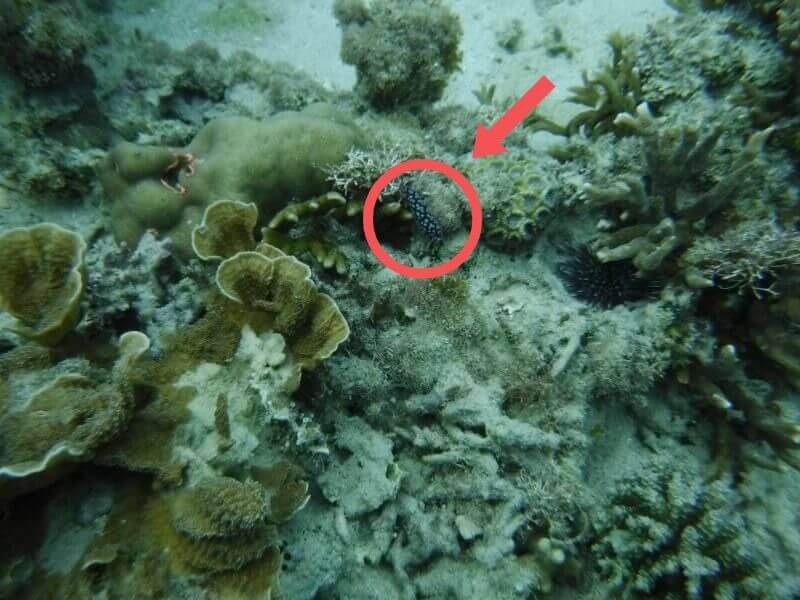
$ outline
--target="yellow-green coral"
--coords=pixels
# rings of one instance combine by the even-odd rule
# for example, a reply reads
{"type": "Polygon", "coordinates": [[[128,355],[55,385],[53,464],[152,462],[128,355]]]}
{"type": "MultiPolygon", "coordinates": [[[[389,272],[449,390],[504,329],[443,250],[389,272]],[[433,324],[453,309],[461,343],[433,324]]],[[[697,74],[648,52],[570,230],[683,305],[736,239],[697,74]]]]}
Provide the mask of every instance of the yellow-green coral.
{"type": "Polygon", "coordinates": [[[331,297],[317,291],[311,279],[311,271],[307,266],[293,257],[282,255],[279,250],[262,243],[258,248],[264,252],[242,252],[222,262],[218,269],[216,280],[222,294],[249,309],[269,314],[269,327],[285,337],[295,358],[307,368],[321,360],[330,356],[349,335],[349,326],[331,297]],[[265,253],[271,254],[274,258],[269,258],[265,253]]]}
{"type": "Polygon", "coordinates": [[[61,476],[72,464],[92,459],[97,449],[120,434],[128,424],[134,409],[134,393],[129,381],[132,367],[149,345],[146,336],[137,332],[125,334],[120,341],[120,356],[109,378],[104,372],[92,373],[92,377],[79,373],[62,374],[27,397],[17,397],[24,394],[25,387],[20,387],[14,395],[4,394],[0,406],[0,439],[4,440],[0,448],[0,497],[11,497],[46,485],[61,476]]]}
{"type": "Polygon", "coordinates": [[[258,218],[258,211],[255,204],[221,200],[209,205],[205,210],[202,222],[192,230],[192,244],[195,254],[203,260],[220,260],[231,257],[238,252],[252,249],[255,245],[254,231],[258,218]]]}
{"type": "Polygon", "coordinates": [[[4,265],[0,275],[0,308],[8,312],[19,321],[14,330],[21,335],[45,345],[54,345],[73,329],[80,317],[80,304],[85,285],[84,260],[86,245],[80,236],[56,225],[46,223],[29,227],[9,230],[0,235],[0,262],[4,265]]]}

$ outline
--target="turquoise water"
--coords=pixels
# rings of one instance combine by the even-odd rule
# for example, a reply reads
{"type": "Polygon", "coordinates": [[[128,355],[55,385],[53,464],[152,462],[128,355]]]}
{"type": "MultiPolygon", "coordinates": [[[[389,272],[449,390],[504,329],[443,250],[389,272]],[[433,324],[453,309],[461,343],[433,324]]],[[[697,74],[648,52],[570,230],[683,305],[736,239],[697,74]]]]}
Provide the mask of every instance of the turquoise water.
{"type": "Polygon", "coordinates": [[[606,598],[800,598],[800,532],[796,499],[800,484],[800,189],[799,10],[793,0],[763,2],[518,0],[491,6],[476,0],[175,1],[7,0],[0,6],[0,552],[0,598],[281,598],[287,600],[606,598]]]}

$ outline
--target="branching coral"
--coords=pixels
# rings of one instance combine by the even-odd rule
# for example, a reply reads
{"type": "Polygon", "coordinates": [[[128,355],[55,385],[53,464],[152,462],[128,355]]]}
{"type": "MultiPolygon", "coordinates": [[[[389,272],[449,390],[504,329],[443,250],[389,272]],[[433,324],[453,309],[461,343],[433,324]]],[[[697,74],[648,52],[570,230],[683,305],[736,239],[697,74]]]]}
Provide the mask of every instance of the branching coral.
{"type": "Polygon", "coordinates": [[[573,135],[582,131],[591,136],[609,132],[622,133],[626,131],[615,121],[617,115],[634,112],[637,105],[643,100],[640,76],[635,64],[633,39],[616,32],[609,37],[608,42],[612,50],[612,61],[595,74],[591,75],[583,72],[583,85],[571,88],[572,96],[567,100],[590,108],[581,112],[571,119],[565,128],[535,113],[526,120],[526,125],[534,131],[546,131],[562,135],[573,135]]]}
{"type": "Polygon", "coordinates": [[[597,542],[591,547],[602,576],[611,590],[622,593],[625,598],[679,597],[699,600],[705,598],[756,598],[773,597],[771,578],[737,503],[736,493],[724,479],[705,486],[690,473],[657,467],[619,482],[606,513],[596,522],[597,542]]]}
{"type": "Polygon", "coordinates": [[[727,344],[708,357],[699,357],[686,368],[678,372],[678,380],[688,385],[697,398],[714,411],[725,418],[719,425],[720,444],[716,467],[719,472],[731,467],[739,469],[744,461],[770,469],[775,469],[784,463],[800,470],[800,425],[781,405],[779,391],[766,382],[747,377],[742,363],[737,356],[735,347],[727,344]],[[748,445],[748,440],[763,442],[771,452],[772,457],[766,458],[758,452],[758,447],[748,445]],[[738,439],[732,438],[731,433],[737,433],[738,439]]]}
{"type": "Polygon", "coordinates": [[[623,176],[621,181],[606,187],[587,185],[583,190],[587,203],[595,207],[610,209],[610,220],[601,220],[597,227],[603,232],[593,246],[596,255],[602,262],[630,260],[641,273],[651,273],[659,269],[669,256],[687,246],[697,236],[705,221],[731,202],[736,189],[747,175],[752,163],[759,155],[770,130],[753,134],[726,174],[709,189],[700,193],[686,189],[686,183],[702,170],[720,134],[716,129],[702,136],[694,129],[662,130],[645,105],[639,105],[635,116],[626,113],[614,119],[618,125],[631,128],[642,136],[651,189],[646,189],[644,180],[631,176],[623,176]]]}

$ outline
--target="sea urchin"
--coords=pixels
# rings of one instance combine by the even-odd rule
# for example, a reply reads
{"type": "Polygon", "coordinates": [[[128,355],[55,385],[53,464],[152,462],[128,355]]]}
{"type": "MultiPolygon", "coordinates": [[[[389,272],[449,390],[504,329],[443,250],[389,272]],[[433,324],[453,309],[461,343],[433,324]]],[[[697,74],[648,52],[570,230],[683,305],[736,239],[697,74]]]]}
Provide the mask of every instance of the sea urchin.
{"type": "Polygon", "coordinates": [[[558,264],[558,273],[570,294],[581,301],[607,309],[622,304],[650,298],[660,289],[660,282],[642,278],[630,261],[601,262],[587,246],[570,247],[567,257],[558,264]]]}

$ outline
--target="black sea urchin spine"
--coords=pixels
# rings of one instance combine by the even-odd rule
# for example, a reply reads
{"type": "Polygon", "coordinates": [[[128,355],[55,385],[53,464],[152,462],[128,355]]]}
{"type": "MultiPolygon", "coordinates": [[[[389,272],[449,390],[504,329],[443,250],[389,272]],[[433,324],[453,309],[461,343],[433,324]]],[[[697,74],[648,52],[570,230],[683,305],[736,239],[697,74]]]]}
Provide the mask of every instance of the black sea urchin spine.
{"type": "Polygon", "coordinates": [[[661,281],[642,279],[631,261],[601,262],[587,246],[566,249],[568,254],[558,266],[558,273],[570,295],[584,302],[608,309],[621,304],[654,298],[661,286],[661,281]]]}

